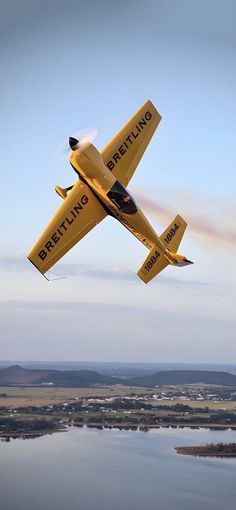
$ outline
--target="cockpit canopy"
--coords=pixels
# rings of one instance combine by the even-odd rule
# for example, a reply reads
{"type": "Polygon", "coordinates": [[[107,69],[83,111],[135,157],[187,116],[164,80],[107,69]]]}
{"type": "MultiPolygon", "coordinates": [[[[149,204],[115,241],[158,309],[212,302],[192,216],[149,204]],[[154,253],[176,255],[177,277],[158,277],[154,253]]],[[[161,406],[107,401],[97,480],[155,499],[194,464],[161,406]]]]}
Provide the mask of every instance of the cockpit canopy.
{"type": "Polygon", "coordinates": [[[126,214],[133,214],[137,212],[137,207],[133,199],[124,187],[117,181],[114,184],[107,194],[107,196],[115,205],[119,210],[126,214]]]}

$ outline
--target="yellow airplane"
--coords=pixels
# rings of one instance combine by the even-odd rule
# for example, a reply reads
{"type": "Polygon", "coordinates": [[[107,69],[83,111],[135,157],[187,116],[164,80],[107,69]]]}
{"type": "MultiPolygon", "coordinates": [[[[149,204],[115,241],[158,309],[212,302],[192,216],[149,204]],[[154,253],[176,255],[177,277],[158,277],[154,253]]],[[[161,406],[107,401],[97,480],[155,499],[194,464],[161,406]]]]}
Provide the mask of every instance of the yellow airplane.
{"type": "Polygon", "coordinates": [[[149,142],[161,120],[161,116],[149,99],[144,104],[100,153],[89,141],[79,141],[72,137],[68,138],[71,150],[70,163],[79,177],[75,184],[65,189],[56,186],[55,190],[64,200],[54,216],[29,253],[28,258],[32,263],[43,275],[68,252],[71,248],[108,215],[112,216],[125,226],[132,234],[148,248],[149,253],[137,274],[146,284],[168,265],[184,266],[193,263],[183,256],[176,253],[187,225],[185,221],[178,215],[160,237],[156,233],[126,188],[149,142]]]}

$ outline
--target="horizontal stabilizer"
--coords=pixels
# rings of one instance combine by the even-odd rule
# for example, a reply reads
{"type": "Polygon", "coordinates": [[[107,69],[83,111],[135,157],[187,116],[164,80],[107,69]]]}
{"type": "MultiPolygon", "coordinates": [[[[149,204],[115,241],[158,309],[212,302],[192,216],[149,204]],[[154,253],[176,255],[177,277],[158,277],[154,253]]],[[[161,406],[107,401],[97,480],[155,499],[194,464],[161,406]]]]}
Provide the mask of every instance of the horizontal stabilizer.
{"type": "Polygon", "coordinates": [[[154,246],[148,255],[137,274],[146,284],[170,264],[180,267],[191,264],[193,263],[185,257],[176,253],[181,241],[186,228],[187,224],[179,214],[168,227],[160,237],[163,244],[163,250],[157,246],[154,246]]]}
{"type": "Polygon", "coordinates": [[[164,269],[170,264],[170,262],[163,252],[156,246],[154,246],[154,247],[149,253],[142,266],[138,272],[137,275],[145,282],[143,283],[147,283],[164,269]]]}

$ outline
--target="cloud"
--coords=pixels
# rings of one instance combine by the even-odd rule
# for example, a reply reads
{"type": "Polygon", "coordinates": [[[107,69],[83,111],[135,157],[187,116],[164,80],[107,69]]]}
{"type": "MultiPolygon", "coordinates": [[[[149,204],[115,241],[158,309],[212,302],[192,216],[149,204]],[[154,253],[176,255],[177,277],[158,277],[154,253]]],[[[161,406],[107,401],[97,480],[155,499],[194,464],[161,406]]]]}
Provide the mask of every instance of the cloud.
{"type": "MultiPolygon", "coordinates": [[[[135,270],[130,270],[120,266],[107,268],[87,264],[65,263],[58,263],[55,267],[47,273],[47,275],[50,281],[56,280],[61,278],[78,277],[87,277],[100,280],[125,281],[131,284],[140,284],[140,280],[136,274],[135,270]]],[[[7,272],[31,272],[34,270],[29,262],[24,256],[8,255],[0,255],[0,270],[7,272]]],[[[209,286],[209,282],[203,281],[185,280],[176,278],[175,276],[166,276],[163,272],[158,279],[153,280],[153,284],[180,285],[209,286]]]]}
{"type": "MultiPolygon", "coordinates": [[[[105,302],[62,301],[48,301],[10,300],[0,302],[0,317],[9,323],[8,317],[18,317],[23,324],[26,319],[26,324],[33,325],[32,320],[40,317],[44,317],[44,329],[49,321],[54,327],[54,333],[73,329],[73,335],[75,335],[82,329],[86,337],[89,331],[95,339],[97,335],[101,337],[101,331],[106,334],[107,338],[114,335],[118,341],[120,334],[124,340],[123,334],[125,330],[128,337],[132,332],[135,336],[140,335],[140,328],[147,332],[158,327],[164,327],[168,326],[171,330],[177,325],[182,327],[183,317],[177,311],[172,313],[172,319],[169,323],[169,311],[154,309],[141,306],[130,306],[119,304],[112,304],[105,302]]],[[[191,324],[195,315],[185,312],[185,323],[191,324]]],[[[199,316],[198,320],[203,321],[208,320],[199,316]]],[[[24,330],[20,329],[20,334],[24,334],[24,330]]],[[[12,327],[14,330],[14,323],[12,327]]]]}
{"type": "Polygon", "coordinates": [[[34,311],[62,313],[73,312],[76,316],[79,314],[92,314],[107,317],[112,316],[122,317],[122,320],[128,316],[133,320],[147,321],[151,324],[162,323],[166,325],[168,321],[168,327],[174,327],[174,323],[178,323],[183,324],[183,320],[191,325],[193,320],[197,320],[203,324],[213,320],[220,323],[236,324],[236,320],[219,317],[213,319],[198,310],[194,312],[183,310],[180,314],[179,310],[171,311],[171,321],[169,321],[170,313],[168,309],[166,310],[141,306],[129,306],[115,303],[101,302],[67,301],[51,300],[53,301],[39,300],[32,301],[30,300],[2,300],[0,303],[0,309],[4,314],[4,310],[24,312],[28,313],[34,311]]]}
{"type": "Polygon", "coordinates": [[[107,268],[96,266],[91,265],[71,264],[61,264],[58,268],[58,272],[59,272],[66,276],[86,276],[94,278],[102,279],[115,280],[124,280],[132,282],[135,282],[137,279],[135,272],[121,267],[113,267],[107,268]]]}
{"type": "Polygon", "coordinates": [[[159,309],[157,302],[154,309],[143,306],[128,306],[120,304],[111,304],[106,302],[92,303],[81,301],[30,300],[6,301],[0,302],[1,335],[2,333],[1,354],[3,359],[65,360],[66,359],[98,361],[141,361],[148,360],[167,361],[184,361],[227,362],[235,357],[235,320],[209,316],[205,311],[195,307],[194,311],[180,310],[159,309]]]}
{"type": "Polygon", "coordinates": [[[31,266],[28,261],[24,255],[20,256],[21,255],[0,255],[0,269],[4,271],[17,271],[15,272],[22,271],[28,271],[32,267],[31,266]]]}
{"type": "MultiPolygon", "coordinates": [[[[49,271],[49,280],[57,277],[82,276],[87,276],[100,279],[124,280],[134,282],[138,279],[135,272],[121,267],[113,267],[107,268],[84,264],[71,263],[67,264],[59,263],[53,270],[49,271]]],[[[25,255],[0,255],[0,268],[2,271],[17,272],[32,272],[32,266],[26,258],[25,255]]]]}

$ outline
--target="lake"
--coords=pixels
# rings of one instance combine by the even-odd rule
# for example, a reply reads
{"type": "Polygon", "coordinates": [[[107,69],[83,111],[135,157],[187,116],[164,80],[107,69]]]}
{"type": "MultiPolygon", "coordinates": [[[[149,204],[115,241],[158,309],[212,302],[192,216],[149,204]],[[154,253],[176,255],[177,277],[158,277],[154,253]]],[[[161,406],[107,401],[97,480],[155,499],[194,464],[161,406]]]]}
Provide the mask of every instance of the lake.
{"type": "Polygon", "coordinates": [[[106,430],[70,428],[67,433],[58,433],[34,439],[15,439],[7,443],[0,440],[0,500],[1,510],[65,510],[70,508],[88,510],[200,510],[235,510],[236,490],[236,459],[201,458],[177,455],[174,446],[205,444],[211,442],[236,442],[236,431],[220,431],[162,428],[148,432],[134,431],[106,430]]]}

